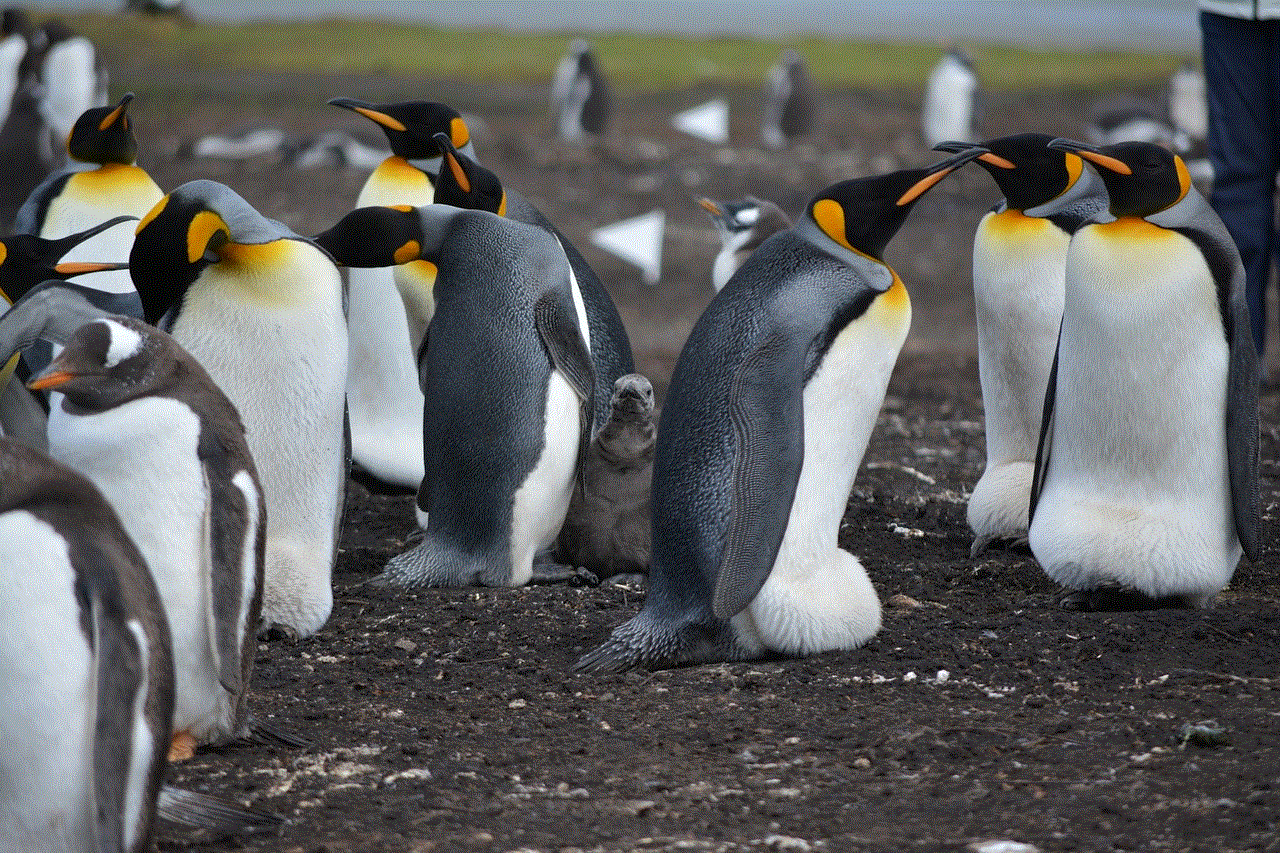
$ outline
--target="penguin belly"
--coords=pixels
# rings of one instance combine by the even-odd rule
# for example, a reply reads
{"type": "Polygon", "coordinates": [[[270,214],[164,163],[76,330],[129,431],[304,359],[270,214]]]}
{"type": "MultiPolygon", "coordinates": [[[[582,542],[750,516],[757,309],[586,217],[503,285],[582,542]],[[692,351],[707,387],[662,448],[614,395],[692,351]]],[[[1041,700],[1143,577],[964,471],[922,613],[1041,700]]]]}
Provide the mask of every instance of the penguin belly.
{"type": "Polygon", "coordinates": [[[796,656],[859,647],[879,631],[881,610],[878,597],[859,559],[837,546],[840,521],[885,394],[888,381],[910,324],[910,303],[904,286],[896,278],[892,287],[838,334],[803,391],[804,458],[785,533],[769,576],[749,606],[730,620],[739,642],[754,657],[768,649],[796,656]]]}
{"type": "Polygon", "coordinates": [[[1030,532],[1032,552],[1050,577],[1072,590],[1118,584],[1154,597],[1181,596],[1190,604],[1203,605],[1230,580],[1242,551],[1235,530],[1225,446],[1227,348],[1213,280],[1199,248],[1176,232],[1124,219],[1078,231],[1067,260],[1066,305],[1059,355],[1051,455],[1030,532]]]}
{"type": "Polygon", "coordinates": [[[92,848],[93,710],[93,662],[89,639],[84,632],[67,542],[50,525],[22,510],[0,514],[0,611],[6,624],[0,655],[0,755],[0,850],[40,853],[78,853],[92,848]]]}
{"type": "MultiPolygon", "coordinates": [[[[411,345],[405,304],[397,288],[394,268],[348,269],[349,369],[347,384],[353,460],[378,480],[415,490],[423,479],[423,399],[416,362],[417,354],[411,345]]],[[[409,205],[422,206],[432,203],[434,192],[427,175],[400,158],[390,158],[377,168],[358,197],[357,206],[409,205]]]]}
{"type": "Polygon", "coordinates": [[[316,249],[299,241],[287,240],[269,246],[280,266],[264,257],[260,276],[288,276],[289,289],[267,296],[245,287],[243,271],[208,268],[196,289],[190,290],[171,333],[204,367],[240,413],[264,493],[267,524],[262,622],[286,626],[304,637],[315,632],[326,622],[332,606],[331,573],[335,555],[335,532],[346,477],[343,421],[348,345],[340,304],[340,281],[331,264],[316,249]]]}
{"type": "Polygon", "coordinates": [[[175,677],[174,732],[187,731],[200,743],[232,736],[237,702],[220,683],[219,665],[212,644],[211,563],[205,517],[208,496],[204,471],[196,455],[200,429],[199,418],[185,405],[169,398],[145,397],[93,415],[69,415],[60,407],[51,410],[48,429],[51,455],[90,478],[116,510],[126,531],[144,556],[160,594],[171,629],[175,677]]]}
{"type": "Polygon", "coordinates": [[[532,578],[534,556],[554,542],[566,515],[575,483],[581,415],[578,397],[558,370],[550,373],[547,387],[542,451],[536,464],[513,495],[510,542],[511,586],[523,586],[532,578]]]}
{"type": "Polygon", "coordinates": [[[973,272],[980,380],[985,412],[986,466],[968,501],[967,518],[979,546],[997,538],[1026,539],[1029,500],[1045,394],[1063,309],[1065,258],[1070,237],[1049,220],[1026,216],[1014,210],[987,214],[980,223],[974,245],[973,272]]]}

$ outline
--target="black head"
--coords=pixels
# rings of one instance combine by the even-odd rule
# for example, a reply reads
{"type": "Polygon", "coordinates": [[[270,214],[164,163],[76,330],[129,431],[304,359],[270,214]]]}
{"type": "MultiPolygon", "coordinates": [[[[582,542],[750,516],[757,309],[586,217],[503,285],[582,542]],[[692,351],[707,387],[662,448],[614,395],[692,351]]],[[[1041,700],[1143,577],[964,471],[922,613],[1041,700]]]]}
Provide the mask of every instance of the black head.
{"type": "Polygon", "coordinates": [[[127,111],[128,106],[135,96],[127,92],[115,106],[97,107],[85,111],[74,124],[67,140],[67,149],[70,156],[77,161],[100,164],[115,163],[130,165],[136,161],[137,143],[127,111]]]}
{"type": "Polygon", "coordinates": [[[925,192],[957,168],[981,155],[987,149],[977,146],[922,169],[906,169],[883,175],[853,179],[836,184],[819,193],[806,205],[806,216],[813,220],[827,237],[846,248],[882,261],[884,248],[900,228],[911,208],[925,192]]]}
{"type": "Polygon", "coordinates": [[[31,28],[29,17],[23,9],[15,7],[7,7],[0,14],[0,35],[5,37],[15,34],[27,35],[31,28]]]}
{"type": "Polygon", "coordinates": [[[157,391],[176,381],[179,371],[176,345],[169,336],[133,318],[109,317],[87,323],[75,331],[58,357],[27,384],[33,390],[55,390],[65,395],[72,406],[84,411],[103,411],[157,391]]]}
{"type": "Polygon", "coordinates": [[[1180,157],[1162,146],[1144,142],[1127,142],[1097,147],[1072,140],[1058,138],[1049,143],[1051,148],[1075,153],[1095,166],[1108,192],[1111,214],[1116,217],[1146,217],[1171,207],[1187,195],[1192,185],[1186,165],[1180,157]]]}
{"type": "Polygon", "coordinates": [[[505,216],[506,208],[506,195],[501,183],[496,175],[456,149],[446,134],[440,133],[434,137],[443,154],[443,162],[435,184],[434,202],[461,208],[481,210],[505,216]]]}
{"type": "MultiPolygon", "coordinates": [[[[1073,185],[1083,171],[1083,162],[1077,154],[1048,147],[1054,137],[1040,133],[1025,133],[993,139],[980,144],[988,152],[977,157],[974,162],[981,166],[990,174],[1005,197],[1009,208],[1020,211],[1040,206],[1059,196],[1073,185]]],[[[934,146],[934,150],[953,152],[968,150],[974,144],[962,142],[944,142],[934,146]]]]}
{"type": "Polygon", "coordinates": [[[122,263],[94,262],[67,262],[60,260],[73,248],[93,236],[133,217],[122,216],[114,218],[84,231],[56,239],[49,239],[27,234],[14,234],[0,239],[0,296],[10,303],[15,302],[32,288],[44,281],[52,279],[64,280],[90,272],[125,269],[129,265],[122,263]]]}
{"type": "Polygon", "coordinates": [[[374,206],[358,208],[347,214],[332,228],[310,239],[328,252],[337,264],[350,267],[376,268],[401,264],[417,260],[433,260],[422,256],[424,241],[421,218],[416,208],[404,206],[374,206]]]}
{"type": "Polygon", "coordinates": [[[408,160],[418,160],[439,157],[442,153],[434,137],[439,133],[446,134],[456,149],[467,150],[471,140],[469,130],[457,110],[442,103],[418,101],[379,105],[348,98],[334,98],[327,103],[354,111],[379,125],[388,139],[393,154],[408,160]]]}

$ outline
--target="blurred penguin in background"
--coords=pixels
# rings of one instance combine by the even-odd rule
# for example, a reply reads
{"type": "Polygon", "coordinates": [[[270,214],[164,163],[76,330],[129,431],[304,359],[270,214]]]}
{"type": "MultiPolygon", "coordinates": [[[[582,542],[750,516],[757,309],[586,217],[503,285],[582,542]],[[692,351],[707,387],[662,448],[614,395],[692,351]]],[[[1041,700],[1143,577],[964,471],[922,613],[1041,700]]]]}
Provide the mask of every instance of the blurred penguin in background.
{"type": "Polygon", "coordinates": [[[768,148],[776,150],[788,147],[798,137],[812,133],[816,123],[816,98],[814,85],[806,64],[795,50],[789,49],[784,52],[780,62],[770,69],[766,93],[766,100],[761,135],[762,140],[768,148]]]}
{"type": "Polygon", "coordinates": [[[1208,126],[1208,114],[1206,84],[1203,73],[1190,62],[1184,62],[1170,78],[1169,89],[1169,115],[1174,126],[1184,133],[1193,141],[1203,142],[1207,138],[1208,126]]]}
{"type": "Polygon", "coordinates": [[[23,10],[16,8],[6,8],[0,14],[0,123],[7,117],[19,80],[19,67],[27,51],[30,26],[29,19],[23,10]]]}
{"type": "Polygon", "coordinates": [[[962,49],[952,48],[936,64],[928,77],[922,111],[922,129],[926,146],[931,148],[944,141],[977,142],[977,102],[979,82],[970,57],[962,49]]]}
{"type": "Polygon", "coordinates": [[[576,144],[584,144],[603,135],[608,129],[613,114],[613,97],[610,85],[603,75],[588,43],[582,39],[575,39],[557,67],[551,88],[551,105],[559,136],[566,141],[576,144]]]}
{"type": "Polygon", "coordinates": [[[22,64],[21,74],[28,80],[34,78],[37,108],[44,123],[49,160],[56,167],[66,162],[66,141],[77,119],[89,108],[108,105],[108,75],[92,42],[55,17],[41,25],[31,39],[32,46],[22,64]]]}

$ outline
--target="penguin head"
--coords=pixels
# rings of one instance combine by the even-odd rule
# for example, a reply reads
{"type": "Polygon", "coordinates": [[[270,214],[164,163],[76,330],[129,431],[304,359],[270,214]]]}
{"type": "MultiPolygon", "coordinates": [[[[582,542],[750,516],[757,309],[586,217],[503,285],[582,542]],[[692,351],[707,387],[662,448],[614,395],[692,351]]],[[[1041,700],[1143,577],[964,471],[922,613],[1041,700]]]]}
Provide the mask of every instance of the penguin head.
{"type": "Polygon", "coordinates": [[[72,159],[82,162],[102,164],[113,163],[131,165],[137,160],[137,142],[126,110],[134,95],[127,92],[115,106],[96,107],[87,110],[77,119],[67,139],[67,150],[72,159]]]}
{"type": "Polygon", "coordinates": [[[358,208],[345,215],[334,227],[310,239],[332,256],[339,265],[351,267],[385,267],[417,260],[432,260],[422,254],[426,245],[419,209],[406,205],[393,206],[374,206],[358,208]]]}
{"type": "Polygon", "coordinates": [[[455,148],[474,158],[474,151],[469,130],[465,122],[456,110],[442,103],[417,101],[377,105],[349,98],[334,98],[327,103],[351,110],[375,122],[384,132],[394,155],[410,161],[432,161],[427,171],[434,176],[439,170],[438,158],[443,154],[434,136],[439,133],[446,134],[455,148]]]}
{"type": "Polygon", "coordinates": [[[139,223],[130,254],[129,268],[143,307],[144,319],[153,325],[171,308],[181,302],[188,289],[210,264],[237,263],[253,253],[244,249],[298,237],[282,225],[263,216],[246,201],[225,185],[210,180],[195,180],[182,185],[161,199],[139,223]]]}
{"type": "Polygon", "coordinates": [[[819,193],[806,206],[805,219],[818,227],[823,235],[844,249],[883,262],[883,252],[889,241],[898,231],[915,202],[928,190],[957,168],[985,153],[985,148],[976,146],[925,168],[901,170],[883,175],[852,179],[834,185],[819,193]]]}
{"type": "Polygon", "coordinates": [[[57,239],[43,238],[27,234],[16,234],[0,238],[0,297],[12,303],[41,282],[52,279],[64,280],[90,272],[127,269],[126,263],[92,262],[67,262],[61,260],[71,249],[99,233],[134,217],[120,216],[86,230],[57,239]]]}
{"type": "MultiPolygon", "coordinates": [[[[1025,133],[997,138],[980,144],[988,150],[974,160],[989,173],[1003,194],[1010,209],[1020,211],[1040,206],[1059,196],[1076,183],[1083,171],[1083,160],[1073,152],[1048,147],[1054,137],[1040,133],[1025,133]]],[[[934,146],[934,151],[959,152],[975,147],[972,142],[943,142],[934,146]]]]}
{"type": "Polygon", "coordinates": [[[466,155],[459,152],[445,133],[437,133],[435,138],[443,157],[441,168],[435,183],[434,202],[461,208],[483,210],[505,217],[506,210],[506,194],[498,177],[466,155]]]}
{"type": "Polygon", "coordinates": [[[43,370],[27,382],[31,390],[55,390],[65,395],[68,402],[82,411],[100,412],[152,393],[177,378],[179,370],[177,357],[178,347],[168,335],[133,318],[120,316],[99,319],[84,324],[72,334],[61,353],[43,370]]]}
{"type": "Polygon", "coordinates": [[[615,382],[611,400],[612,420],[634,422],[650,419],[654,407],[654,393],[650,381],[641,374],[632,373],[621,376],[615,382]]]}
{"type": "Polygon", "coordinates": [[[1107,190],[1111,214],[1116,217],[1147,217],[1169,208],[1181,201],[1192,189],[1191,177],[1182,158],[1161,145],[1147,142],[1125,142],[1102,146],[1093,146],[1073,140],[1058,138],[1048,143],[1049,147],[1077,154],[1095,167],[1107,190]]]}
{"type": "Polygon", "coordinates": [[[751,195],[739,200],[718,202],[704,197],[698,199],[698,204],[707,212],[716,228],[722,235],[726,235],[748,231],[757,225],[761,218],[763,202],[751,195]]]}

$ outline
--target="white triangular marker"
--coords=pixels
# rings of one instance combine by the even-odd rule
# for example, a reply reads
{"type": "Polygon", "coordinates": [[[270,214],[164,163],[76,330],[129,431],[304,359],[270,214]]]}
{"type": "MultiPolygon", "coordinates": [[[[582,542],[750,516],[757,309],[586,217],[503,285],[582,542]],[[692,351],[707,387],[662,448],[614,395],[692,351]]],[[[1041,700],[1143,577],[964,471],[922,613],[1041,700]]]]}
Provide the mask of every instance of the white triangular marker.
{"type": "Polygon", "coordinates": [[[722,98],[717,98],[677,114],[671,118],[672,127],[684,133],[714,143],[724,144],[728,142],[728,102],[722,98]]]}
{"type": "Polygon", "coordinates": [[[657,209],[648,213],[593,230],[590,234],[590,239],[596,246],[617,256],[641,268],[647,284],[656,284],[660,277],[665,219],[664,210],[657,209]]]}

